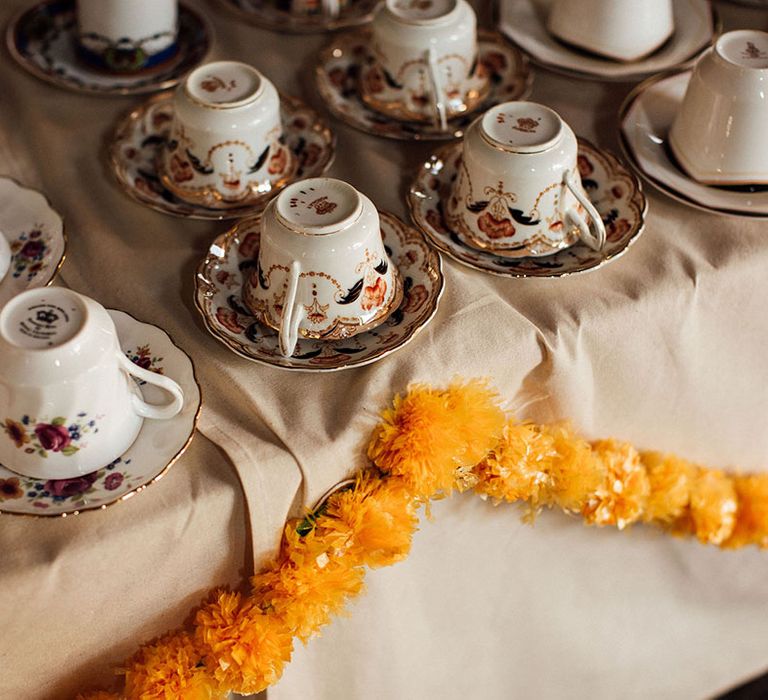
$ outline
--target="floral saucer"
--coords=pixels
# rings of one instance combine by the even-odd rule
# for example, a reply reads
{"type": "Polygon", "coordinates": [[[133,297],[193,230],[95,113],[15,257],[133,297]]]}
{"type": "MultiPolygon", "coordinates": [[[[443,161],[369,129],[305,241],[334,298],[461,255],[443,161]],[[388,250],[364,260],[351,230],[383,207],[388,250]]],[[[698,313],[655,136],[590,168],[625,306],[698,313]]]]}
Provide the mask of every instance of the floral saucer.
{"type": "Polygon", "coordinates": [[[456,178],[462,155],[462,143],[454,143],[442,148],[421,167],[409,193],[409,203],[413,219],[438,249],[467,266],[496,275],[512,277],[559,277],[594,270],[623,255],[644,229],[647,202],[638,178],[631,173],[612,155],[580,139],[578,162],[583,184],[591,200],[601,215],[606,227],[607,241],[602,251],[596,252],[581,242],[552,255],[514,259],[500,256],[468,246],[448,226],[443,217],[443,202],[456,178]]]}
{"type": "Polygon", "coordinates": [[[404,287],[403,299],[400,305],[383,324],[374,329],[343,340],[325,341],[300,338],[293,356],[286,358],[280,355],[277,332],[258,323],[242,302],[241,292],[245,276],[257,263],[261,217],[239,222],[211,244],[208,254],[198,267],[196,278],[195,301],[209,332],[236,353],[250,360],[290,370],[324,372],[362,366],[377,361],[407,344],[434,316],[444,287],[440,256],[428,244],[419,231],[405,224],[391,213],[379,212],[385,247],[401,273],[404,287]]]}
{"type": "Polygon", "coordinates": [[[45,197],[37,191],[23,187],[8,177],[0,177],[0,236],[5,236],[11,251],[11,263],[7,273],[0,282],[0,309],[13,297],[28,289],[46,286],[52,282],[64,261],[66,245],[66,236],[61,215],[55,211],[45,197]]]}
{"type": "Polygon", "coordinates": [[[482,31],[478,33],[479,59],[486,67],[491,76],[491,88],[486,98],[471,113],[449,120],[448,129],[444,131],[434,124],[396,121],[372,109],[362,101],[358,88],[358,78],[362,64],[369,59],[370,30],[362,30],[347,33],[334,38],[321,52],[316,69],[316,83],[320,94],[329,110],[342,121],[369,134],[404,140],[442,140],[462,137],[465,128],[477,114],[500,102],[524,99],[531,91],[532,77],[527,60],[499,34],[482,31]]]}
{"type": "Polygon", "coordinates": [[[533,60],[551,70],[582,78],[609,81],[634,81],[650,75],[689,64],[711,43],[717,32],[718,21],[708,0],[673,0],[675,31],[673,37],[658,50],[642,60],[624,63],[603,58],[568,46],[553,37],[546,28],[546,16],[553,0],[501,0],[499,29],[526,52],[533,60]]]}
{"type": "Polygon", "coordinates": [[[698,183],[687,175],[677,164],[668,146],[668,134],[681,103],[691,76],[691,70],[671,75],[663,75],[652,78],[639,85],[630,93],[620,111],[621,135],[623,149],[632,167],[655,186],[669,196],[687,205],[715,213],[764,219],[768,218],[768,186],[715,187],[698,183]]]}
{"type": "MultiPolygon", "coordinates": [[[[134,444],[119,458],[93,473],[72,479],[48,480],[22,476],[0,465],[0,513],[40,516],[69,516],[88,510],[103,509],[117,502],[126,500],[161,478],[186,449],[192,439],[201,407],[200,389],[190,357],[174,343],[166,333],[156,326],[140,322],[128,314],[117,310],[108,310],[115,323],[122,348],[128,358],[143,368],[166,375],[178,382],[184,393],[184,408],[175,418],[164,421],[146,419],[134,444]]],[[[6,439],[12,435],[28,435],[29,445],[41,450],[51,449],[49,433],[63,426],[36,424],[26,416],[17,421],[3,415],[0,419],[0,439],[6,439]]],[[[94,428],[94,418],[85,414],[78,414],[77,420],[65,428],[67,445],[87,440],[87,433],[94,428]]],[[[137,381],[144,398],[152,402],[163,400],[162,389],[137,381]]],[[[60,438],[55,447],[62,449],[60,438]]]]}
{"type": "Polygon", "coordinates": [[[191,69],[204,60],[212,42],[212,31],[206,20],[183,2],[179,8],[179,50],[173,59],[154,70],[130,75],[114,75],[88,66],[78,59],[76,51],[76,33],[75,0],[45,0],[22,11],[8,26],[6,38],[10,53],[20,65],[37,77],[61,87],[81,92],[109,95],[146,93],[169,88],[177,84],[191,69]]]}
{"type": "MultiPolygon", "coordinates": [[[[158,153],[164,147],[170,128],[173,112],[172,95],[166,93],[151,98],[122,118],[112,138],[109,155],[110,163],[120,185],[128,195],[143,204],[164,213],[187,218],[217,220],[240,218],[258,213],[276,193],[275,189],[245,204],[225,209],[214,209],[182,200],[165,187],[159,177],[157,169],[158,153]]],[[[322,175],[332,162],[335,152],[335,137],[320,116],[296,98],[281,96],[281,110],[286,142],[298,159],[296,174],[285,184],[301,179],[322,175]]]]}
{"type": "Polygon", "coordinates": [[[373,11],[379,0],[352,0],[347,7],[343,7],[337,17],[331,18],[319,13],[313,14],[299,15],[280,8],[277,0],[221,0],[221,2],[235,11],[243,18],[261,27],[281,32],[300,33],[321,33],[351,27],[369,22],[372,18],[373,11]]]}

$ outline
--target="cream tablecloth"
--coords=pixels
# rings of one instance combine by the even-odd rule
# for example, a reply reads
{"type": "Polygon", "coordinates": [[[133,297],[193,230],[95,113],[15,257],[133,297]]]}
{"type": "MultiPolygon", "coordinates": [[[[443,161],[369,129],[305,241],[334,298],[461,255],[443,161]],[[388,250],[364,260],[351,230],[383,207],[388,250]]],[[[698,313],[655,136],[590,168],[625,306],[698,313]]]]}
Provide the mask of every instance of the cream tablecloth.
{"type": "MultiPolygon", "coordinates": [[[[768,314],[768,224],[707,216],[651,191],[647,232],[625,258],[594,274],[560,280],[502,280],[445,261],[447,290],[435,319],[408,348],[373,366],[335,375],[288,374],[239,359],[206,334],[192,304],[193,270],[222,224],[179,220],[143,208],[123,195],[105,166],[104,149],[116,119],[137,100],[76,95],[48,86],[21,71],[5,53],[0,66],[0,171],[45,191],[66,219],[71,244],[62,283],[167,329],[196,361],[206,401],[199,434],[186,455],[160,483],[123,505],[61,521],[0,517],[0,699],[59,698],[111,678],[112,668],[144,640],[182,622],[189,608],[213,585],[237,582],[272,554],[285,520],[363,463],[362,449],[378,409],[413,380],[443,384],[455,375],[487,376],[523,415],[543,421],[568,416],[589,437],[615,435],[647,448],[671,450],[713,466],[765,469],[768,464],[768,314]]],[[[753,551],[723,553],[639,527],[626,534],[590,529],[560,514],[544,513],[534,528],[521,524],[518,511],[465,495],[440,503],[417,535],[409,561],[368,575],[368,594],[305,649],[299,648],[282,681],[268,695],[278,700],[439,699],[703,697],[763,670],[768,664],[768,555],[753,551]]],[[[280,88],[320,106],[311,86],[313,57],[324,38],[280,36],[248,26],[214,3],[194,2],[213,20],[217,35],[213,57],[246,59],[265,72],[280,88]]],[[[330,174],[350,181],[385,208],[405,216],[404,195],[411,175],[431,147],[370,138],[334,121],[340,151],[330,174]]],[[[533,98],[555,106],[577,131],[606,147],[617,148],[615,112],[629,87],[576,81],[538,70],[533,98]]],[[[729,26],[768,26],[766,14],[721,4],[729,26]]],[[[5,0],[0,8],[3,23],[27,0],[5,0]]]]}

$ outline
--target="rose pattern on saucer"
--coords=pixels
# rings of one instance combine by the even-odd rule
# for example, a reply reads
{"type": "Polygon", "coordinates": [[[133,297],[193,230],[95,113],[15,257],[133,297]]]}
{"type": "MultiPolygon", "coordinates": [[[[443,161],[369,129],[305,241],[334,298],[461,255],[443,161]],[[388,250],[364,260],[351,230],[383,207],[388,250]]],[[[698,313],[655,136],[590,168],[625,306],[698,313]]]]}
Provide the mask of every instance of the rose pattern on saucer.
{"type": "MultiPolygon", "coordinates": [[[[154,355],[148,344],[145,344],[134,349],[125,351],[126,357],[132,362],[141,368],[159,374],[165,374],[161,363],[164,357],[159,357],[154,355]]],[[[143,386],[148,383],[135,377],[134,380],[139,386],[143,386]]]]}
{"type": "Polygon", "coordinates": [[[43,458],[47,458],[49,452],[59,453],[68,457],[87,447],[87,443],[82,440],[89,433],[97,433],[99,429],[97,424],[101,417],[89,418],[86,413],[80,412],[71,422],[67,418],[59,416],[47,421],[41,421],[26,415],[17,420],[6,418],[1,426],[7,438],[11,440],[17,448],[22,449],[29,454],[36,453],[43,458]]]}
{"type": "Polygon", "coordinates": [[[12,276],[16,278],[25,277],[26,281],[30,281],[43,269],[45,258],[50,254],[50,245],[42,225],[36,225],[30,231],[21,233],[10,245],[11,252],[13,257],[11,266],[12,276]]]}

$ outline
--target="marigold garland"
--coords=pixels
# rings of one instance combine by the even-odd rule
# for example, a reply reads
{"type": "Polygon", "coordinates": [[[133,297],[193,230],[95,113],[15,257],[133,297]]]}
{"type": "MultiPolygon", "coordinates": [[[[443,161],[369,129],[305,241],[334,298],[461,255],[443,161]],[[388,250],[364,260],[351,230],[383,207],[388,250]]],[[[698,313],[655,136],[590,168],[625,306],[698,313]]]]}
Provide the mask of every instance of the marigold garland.
{"type": "Polygon", "coordinates": [[[629,444],[610,439],[587,443],[566,424],[544,425],[516,421],[503,413],[498,395],[483,381],[456,382],[443,390],[416,384],[384,410],[370,440],[368,455],[374,465],[359,472],[353,485],[331,495],[314,513],[286,525],[279,555],[265,570],[252,577],[250,593],[217,589],[197,610],[192,628],[173,632],[140,648],[121,671],[126,681],[122,693],[98,691],[78,695],[76,700],[170,700],[218,700],[230,692],[257,693],[277,681],[290,658],[294,637],[307,642],[363,588],[364,567],[386,566],[406,558],[418,523],[417,508],[435,498],[471,489],[496,503],[519,501],[528,504],[528,518],[546,506],[581,515],[586,524],[622,528],[641,522],[657,525],[676,535],[693,535],[702,543],[731,548],[753,545],[768,549],[768,474],[730,476],[721,471],[702,468],[675,456],[637,450],[629,444]]]}

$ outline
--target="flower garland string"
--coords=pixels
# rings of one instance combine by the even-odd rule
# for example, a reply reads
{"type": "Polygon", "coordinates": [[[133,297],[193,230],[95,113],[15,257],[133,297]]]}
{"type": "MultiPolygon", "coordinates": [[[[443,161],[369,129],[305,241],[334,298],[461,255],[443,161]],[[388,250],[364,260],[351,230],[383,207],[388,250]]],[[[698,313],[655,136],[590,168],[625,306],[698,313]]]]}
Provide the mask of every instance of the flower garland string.
{"type": "Polygon", "coordinates": [[[634,523],[654,523],[672,534],[694,536],[703,543],[732,548],[754,545],[768,548],[768,474],[730,476],[721,471],[703,468],[672,455],[637,451],[632,445],[614,440],[584,441],[566,424],[542,425],[516,421],[503,413],[499,396],[482,381],[455,382],[443,390],[416,384],[384,410],[367,449],[372,465],[358,473],[353,485],[332,494],[320,508],[303,519],[287,522],[279,555],[261,572],[251,578],[248,592],[216,589],[195,613],[191,624],[145,645],[117,672],[125,677],[122,692],[97,691],[78,695],[76,700],[211,700],[225,697],[229,692],[256,693],[277,682],[291,656],[294,638],[306,642],[345,607],[347,601],[362,591],[365,567],[384,567],[406,558],[418,523],[418,508],[456,491],[472,490],[495,503],[526,502],[528,520],[546,506],[580,515],[586,524],[622,529],[634,523]]]}

